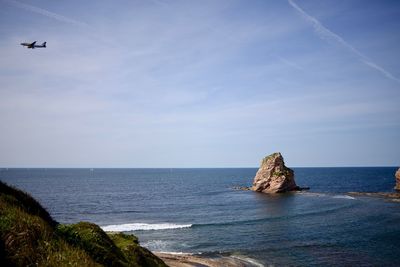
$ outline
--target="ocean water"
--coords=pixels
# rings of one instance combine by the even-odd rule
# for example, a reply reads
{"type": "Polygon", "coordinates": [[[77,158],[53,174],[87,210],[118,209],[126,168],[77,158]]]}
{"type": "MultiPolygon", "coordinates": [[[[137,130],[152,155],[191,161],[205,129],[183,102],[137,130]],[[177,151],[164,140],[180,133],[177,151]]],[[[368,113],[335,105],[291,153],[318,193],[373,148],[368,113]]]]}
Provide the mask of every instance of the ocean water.
{"type": "Polygon", "coordinates": [[[370,167],[366,168],[294,168],[297,185],[312,187],[307,193],[268,195],[247,191],[233,190],[233,186],[250,186],[257,168],[207,169],[0,169],[1,180],[29,192],[45,206],[56,220],[63,223],[74,223],[80,221],[90,221],[98,224],[106,230],[123,231],[137,235],[143,245],[154,251],[182,253],[201,253],[205,255],[226,255],[250,260],[248,266],[400,266],[400,203],[377,198],[347,196],[348,191],[375,192],[391,192],[394,185],[395,167],[370,167]]]}

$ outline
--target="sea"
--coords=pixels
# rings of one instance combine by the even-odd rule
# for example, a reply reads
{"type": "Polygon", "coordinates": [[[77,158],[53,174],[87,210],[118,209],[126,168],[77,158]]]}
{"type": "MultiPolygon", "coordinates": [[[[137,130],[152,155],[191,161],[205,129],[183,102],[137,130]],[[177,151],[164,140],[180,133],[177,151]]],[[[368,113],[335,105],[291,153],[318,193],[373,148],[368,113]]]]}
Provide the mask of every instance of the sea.
{"type": "Polygon", "coordinates": [[[141,245],[158,252],[187,253],[211,257],[220,255],[238,258],[248,262],[248,266],[400,266],[400,203],[381,198],[350,196],[346,192],[392,192],[395,184],[395,167],[347,167],[343,168],[294,168],[296,183],[303,187],[311,187],[307,192],[272,195],[234,189],[238,186],[250,186],[258,168],[138,169],[0,169],[0,180],[28,192],[42,203],[57,221],[68,224],[83,221],[94,222],[107,231],[122,231],[139,237],[141,245]]]}

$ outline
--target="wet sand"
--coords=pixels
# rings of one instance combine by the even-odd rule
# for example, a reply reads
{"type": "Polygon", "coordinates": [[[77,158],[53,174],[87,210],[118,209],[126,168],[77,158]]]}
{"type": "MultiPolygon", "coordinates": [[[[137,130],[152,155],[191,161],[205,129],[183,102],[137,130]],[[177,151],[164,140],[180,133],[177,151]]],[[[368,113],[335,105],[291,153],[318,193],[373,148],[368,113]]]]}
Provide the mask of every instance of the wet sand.
{"type": "Polygon", "coordinates": [[[250,262],[237,258],[225,256],[212,257],[208,257],[199,255],[183,254],[175,254],[154,252],[154,254],[162,259],[168,266],[173,267],[222,267],[220,266],[229,267],[238,267],[259,266],[263,266],[256,264],[251,264],[250,262]]]}

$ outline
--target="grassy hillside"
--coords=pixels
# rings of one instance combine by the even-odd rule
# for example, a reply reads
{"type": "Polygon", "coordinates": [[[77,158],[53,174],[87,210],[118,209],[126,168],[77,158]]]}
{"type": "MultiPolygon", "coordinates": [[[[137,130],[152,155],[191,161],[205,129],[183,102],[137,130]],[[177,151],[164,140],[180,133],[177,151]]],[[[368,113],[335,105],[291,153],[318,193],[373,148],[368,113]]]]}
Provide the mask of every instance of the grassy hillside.
{"type": "Polygon", "coordinates": [[[82,222],[72,225],[63,225],[56,222],[38,202],[26,193],[7,185],[0,181],[0,266],[138,266],[161,267],[166,266],[159,258],[146,249],[140,246],[136,237],[119,233],[106,233],[98,226],[92,223],[82,222]]]}

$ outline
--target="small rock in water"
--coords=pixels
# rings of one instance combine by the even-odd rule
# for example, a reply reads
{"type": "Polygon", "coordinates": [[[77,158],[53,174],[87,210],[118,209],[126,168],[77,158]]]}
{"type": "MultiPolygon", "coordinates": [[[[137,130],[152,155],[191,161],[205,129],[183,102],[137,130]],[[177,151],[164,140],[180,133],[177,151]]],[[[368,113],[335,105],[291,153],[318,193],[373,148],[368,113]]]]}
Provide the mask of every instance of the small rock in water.
{"type": "Polygon", "coordinates": [[[240,190],[247,191],[252,189],[250,187],[240,186],[234,186],[233,189],[236,190],[240,190]]]}
{"type": "Polygon", "coordinates": [[[266,157],[262,160],[261,165],[254,179],[253,185],[251,188],[251,190],[259,192],[268,193],[281,193],[291,191],[297,191],[302,189],[296,185],[294,178],[294,173],[292,169],[285,167],[283,156],[279,153],[274,153],[266,157]]]}

